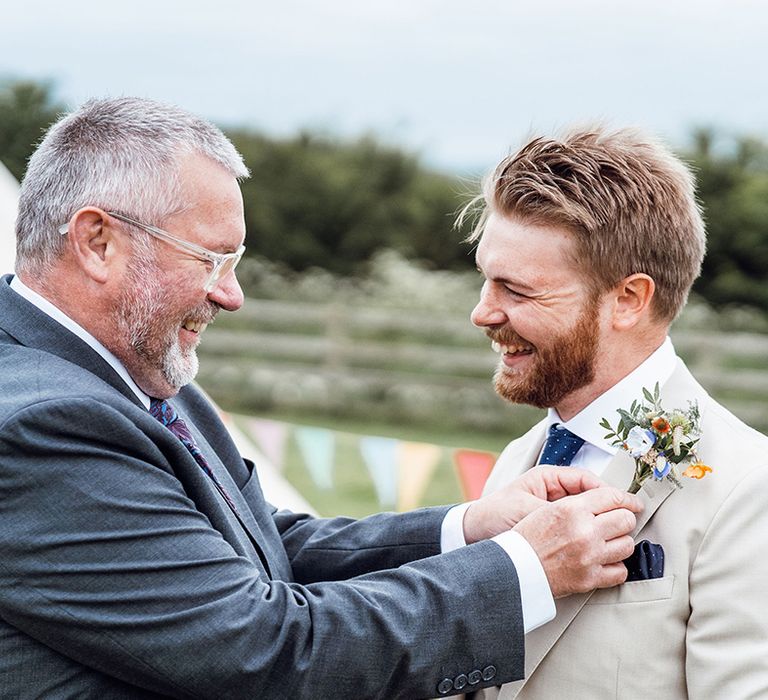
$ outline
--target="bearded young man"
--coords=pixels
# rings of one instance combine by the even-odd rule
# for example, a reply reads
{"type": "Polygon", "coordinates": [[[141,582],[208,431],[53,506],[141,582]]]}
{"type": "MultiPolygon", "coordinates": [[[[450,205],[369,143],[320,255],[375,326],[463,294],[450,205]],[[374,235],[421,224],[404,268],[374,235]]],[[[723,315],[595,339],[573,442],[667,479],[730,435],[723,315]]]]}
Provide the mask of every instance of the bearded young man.
{"type": "Polygon", "coordinates": [[[677,357],[667,334],[699,273],[705,245],[704,226],[695,200],[693,179],[686,167],[658,143],[632,131],[584,130],[559,139],[538,138],[499,164],[484,188],[485,210],[472,239],[478,242],[476,260],[485,282],[471,321],[485,330],[501,359],[494,378],[498,394],[510,401],[549,409],[547,417],[503,451],[489,479],[485,493],[494,492],[538,463],[547,462],[593,472],[619,488],[628,489],[635,473],[635,460],[608,437],[600,421],[618,424],[617,408],[627,410],[659,383],[661,404],[666,411],[687,410],[691,401],[699,404],[701,437],[695,452],[714,471],[700,482],[689,478],[680,490],[667,480],[648,480],[639,493],[647,505],[632,535],[639,544],[628,561],[629,581],[609,591],[596,591],[558,601],[555,621],[526,636],[526,680],[478,692],[476,697],[525,700],[634,698],[695,699],[768,697],[768,560],[765,556],[764,532],[768,532],[768,439],[742,423],[708,396],[677,357]]]}
{"type": "Polygon", "coordinates": [[[541,469],[499,494],[470,504],[364,518],[317,519],[278,510],[264,501],[254,465],[240,457],[213,407],[193,385],[200,335],[220,310],[236,311],[244,301],[234,270],[244,250],[245,227],[238,181],[248,172],[233,146],[216,127],[176,108],[145,100],[125,98],[90,102],[52,127],[31,159],[22,187],[17,225],[17,275],[0,279],[0,503],[0,687],[5,698],[411,698],[447,695],[521,677],[525,633],[552,618],[553,597],[623,582],[639,500],[600,484],[599,479],[541,469]]]}

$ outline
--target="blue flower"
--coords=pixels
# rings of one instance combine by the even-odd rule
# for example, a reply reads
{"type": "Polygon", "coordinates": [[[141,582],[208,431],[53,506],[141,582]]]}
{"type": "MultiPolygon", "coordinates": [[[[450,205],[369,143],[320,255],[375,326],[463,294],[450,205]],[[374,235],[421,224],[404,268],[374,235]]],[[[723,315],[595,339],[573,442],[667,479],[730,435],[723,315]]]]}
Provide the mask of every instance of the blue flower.
{"type": "Polygon", "coordinates": [[[657,459],[653,469],[653,475],[656,480],[662,480],[669,473],[672,466],[670,462],[666,460],[663,456],[659,456],[657,459]]]}

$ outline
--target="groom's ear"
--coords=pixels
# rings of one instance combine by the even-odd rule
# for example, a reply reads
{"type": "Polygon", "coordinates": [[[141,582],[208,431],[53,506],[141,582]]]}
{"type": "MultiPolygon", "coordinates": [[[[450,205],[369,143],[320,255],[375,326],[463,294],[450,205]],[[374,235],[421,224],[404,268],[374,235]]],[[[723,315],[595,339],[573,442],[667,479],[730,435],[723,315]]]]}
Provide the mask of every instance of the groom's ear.
{"type": "Polygon", "coordinates": [[[650,306],[655,290],[655,283],[651,277],[642,273],[636,273],[625,278],[614,287],[612,297],[613,302],[612,325],[615,330],[624,331],[632,329],[650,314],[650,306]]]}

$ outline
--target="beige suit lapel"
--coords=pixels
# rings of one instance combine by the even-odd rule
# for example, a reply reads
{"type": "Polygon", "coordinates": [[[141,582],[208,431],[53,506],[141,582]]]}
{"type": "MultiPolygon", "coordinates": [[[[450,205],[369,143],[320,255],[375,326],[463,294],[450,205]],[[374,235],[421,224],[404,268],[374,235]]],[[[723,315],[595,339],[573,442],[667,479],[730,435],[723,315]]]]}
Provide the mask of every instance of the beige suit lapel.
{"type": "MultiPolygon", "coordinates": [[[[573,595],[556,601],[556,618],[526,636],[525,665],[525,680],[503,686],[498,700],[510,700],[516,696],[557,641],[592,595],[593,591],[585,594],[573,595]]],[[[679,361],[675,371],[661,392],[662,404],[665,409],[684,408],[689,400],[699,400],[700,408],[705,409],[707,395],[690,374],[683,362],[679,361]]],[[[638,495],[644,501],[645,509],[638,517],[633,536],[636,541],[640,539],[642,531],[658,508],[677,489],[668,481],[657,482],[652,480],[645,484],[638,495]]],[[[635,468],[634,461],[626,452],[620,451],[612,459],[601,478],[609,484],[623,490],[628,488],[635,468]]],[[[531,467],[530,461],[521,471],[531,467]]]]}
{"type": "Polygon", "coordinates": [[[548,422],[544,420],[532,427],[527,433],[511,443],[500,456],[484,487],[483,494],[494,492],[524,473],[535,465],[544,443],[548,422]]]}

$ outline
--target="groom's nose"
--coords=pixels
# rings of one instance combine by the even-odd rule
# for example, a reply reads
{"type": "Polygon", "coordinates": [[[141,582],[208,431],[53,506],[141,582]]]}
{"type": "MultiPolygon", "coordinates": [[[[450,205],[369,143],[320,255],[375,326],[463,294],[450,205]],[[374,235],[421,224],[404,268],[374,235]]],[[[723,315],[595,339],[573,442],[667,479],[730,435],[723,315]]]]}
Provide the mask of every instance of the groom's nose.
{"type": "Polygon", "coordinates": [[[497,296],[492,282],[486,280],[481,289],[480,296],[480,300],[471,313],[470,320],[475,326],[482,327],[496,326],[504,324],[507,320],[506,315],[497,301],[497,296]]]}

